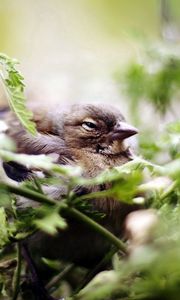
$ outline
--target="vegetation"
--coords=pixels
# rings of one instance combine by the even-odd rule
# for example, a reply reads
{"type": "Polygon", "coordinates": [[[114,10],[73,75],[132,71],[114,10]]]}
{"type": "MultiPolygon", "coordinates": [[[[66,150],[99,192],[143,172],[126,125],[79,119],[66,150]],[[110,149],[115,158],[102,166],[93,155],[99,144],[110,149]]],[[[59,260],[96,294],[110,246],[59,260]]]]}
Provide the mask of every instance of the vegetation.
{"type": "MultiPolygon", "coordinates": [[[[15,161],[31,168],[40,169],[48,174],[47,178],[34,178],[30,181],[27,180],[18,185],[7,179],[1,165],[0,170],[0,247],[1,251],[0,276],[0,293],[2,299],[21,299],[20,292],[25,271],[25,263],[22,256],[23,240],[38,229],[51,234],[56,234],[58,228],[63,228],[69,225],[64,217],[65,213],[83,222],[107,238],[112,243],[112,250],[105,259],[113,259],[113,270],[102,272],[95,276],[92,270],[88,278],[85,271],[71,266],[60,265],[53,261],[43,260],[46,264],[59,270],[59,274],[54,277],[47,285],[47,290],[57,298],[67,295],[67,299],[88,300],[133,299],[179,299],[180,287],[180,229],[180,158],[179,151],[180,123],[176,121],[167,126],[160,138],[157,133],[150,132],[150,128],[145,128],[139,142],[139,153],[144,154],[142,159],[139,155],[131,162],[111,170],[107,170],[95,178],[88,179],[83,178],[81,170],[77,167],[61,166],[53,163],[53,159],[44,155],[35,156],[15,153],[13,143],[7,137],[3,131],[3,124],[0,133],[0,157],[2,161],[15,161]],[[129,243],[119,240],[96,222],[97,212],[93,215],[88,212],[92,194],[77,197],[73,192],[73,188],[77,185],[94,185],[107,182],[112,182],[112,188],[105,192],[129,204],[140,203],[147,209],[133,220],[133,226],[128,227],[129,237],[129,243]],[[41,185],[54,183],[66,185],[68,192],[66,196],[62,201],[58,202],[43,193],[41,185]],[[37,208],[29,207],[20,212],[17,208],[16,201],[18,196],[24,196],[40,204],[37,208]],[[72,288],[67,278],[71,269],[80,279],[76,293],[72,288]],[[133,230],[140,221],[141,227],[134,232],[133,230]],[[143,213],[147,221],[150,215],[149,224],[147,227],[143,213]],[[159,162],[163,156],[163,165],[159,162]],[[151,159],[151,163],[146,159],[151,159]],[[136,196],[141,194],[141,198],[136,196]],[[121,255],[117,255],[118,250],[121,255]]],[[[164,115],[170,108],[177,92],[180,79],[180,58],[167,54],[153,73],[148,72],[148,63],[143,65],[133,63],[128,67],[123,79],[125,79],[125,88],[136,121],[140,127],[140,103],[149,101],[158,112],[164,115]]],[[[31,114],[25,107],[24,87],[23,78],[15,68],[16,61],[0,54],[1,77],[8,95],[10,105],[23,125],[32,134],[36,134],[35,126],[31,120],[31,114]]],[[[122,82],[122,77],[117,72],[116,79],[122,82]]],[[[99,198],[104,195],[104,191],[95,194],[99,198]]],[[[150,58],[154,61],[160,57],[155,56],[150,58]]]]}

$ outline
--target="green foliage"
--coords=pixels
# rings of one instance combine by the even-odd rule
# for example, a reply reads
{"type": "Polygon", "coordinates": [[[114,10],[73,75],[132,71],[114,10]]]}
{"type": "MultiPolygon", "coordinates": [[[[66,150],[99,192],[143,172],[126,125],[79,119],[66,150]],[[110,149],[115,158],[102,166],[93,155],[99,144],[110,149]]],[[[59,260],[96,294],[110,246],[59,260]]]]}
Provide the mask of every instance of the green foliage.
{"type": "Polygon", "coordinates": [[[9,58],[7,55],[1,54],[0,55],[0,60],[1,70],[0,75],[1,79],[5,86],[6,91],[8,96],[9,103],[12,109],[16,114],[19,120],[22,124],[30,133],[34,135],[36,134],[36,130],[35,123],[31,121],[32,117],[32,112],[31,112],[26,108],[25,103],[24,86],[25,86],[23,81],[24,79],[20,73],[16,68],[17,63],[18,65],[18,61],[14,59],[9,58]]]}
{"type": "Polygon", "coordinates": [[[162,156],[163,161],[165,156],[167,161],[168,160],[175,159],[179,157],[180,149],[180,121],[175,121],[177,122],[170,123],[166,126],[166,130],[163,134],[159,136],[157,132],[158,131],[153,131],[149,129],[145,130],[141,135],[139,139],[139,143],[141,150],[141,154],[148,159],[152,159],[157,162],[162,156]],[[148,135],[148,140],[147,138],[148,135]]]}
{"type": "Polygon", "coordinates": [[[148,43],[146,46],[145,51],[141,51],[138,61],[133,61],[128,64],[123,72],[118,70],[115,72],[115,79],[120,85],[121,90],[123,89],[129,103],[130,114],[132,121],[140,128],[140,134],[138,138],[139,147],[142,155],[146,158],[158,163],[165,163],[170,160],[175,159],[179,156],[180,144],[180,124],[176,107],[178,108],[180,76],[180,69],[179,46],[173,47],[168,47],[168,45],[158,45],[153,46],[148,43]],[[163,124],[166,119],[173,118],[175,122],[169,123],[163,133],[160,133],[161,127],[161,120],[163,124]],[[144,120],[144,116],[146,116],[148,121],[144,120]],[[151,115],[151,119],[147,116],[151,115]]]}
{"type": "Polygon", "coordinates": [[[166,51],[164,55],[157,49],[150,47],[146,52],[142,54],[141,62],[133,62],[129,64],[124,73],[124,76],[122,76],[122,72],[117,71],[115,75],[117,81],[124,84],[124,90],[128,97],[132,109],[132,113],[136,112],[136,105],[140,105],[144,101],[149,102],[160,114],[164,115],[169,110],[174,99],[179,96],[180,72],[180,57],[171,51],[166,51]]]}

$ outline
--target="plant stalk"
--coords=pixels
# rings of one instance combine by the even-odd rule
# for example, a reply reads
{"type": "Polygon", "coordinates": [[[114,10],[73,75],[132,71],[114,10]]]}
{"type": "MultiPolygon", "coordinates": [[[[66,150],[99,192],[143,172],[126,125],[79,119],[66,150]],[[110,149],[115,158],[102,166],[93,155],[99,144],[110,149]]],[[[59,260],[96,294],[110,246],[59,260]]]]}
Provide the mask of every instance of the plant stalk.
{"type": "MultiPolygon", "coordinates": [[[[98,232],[108,240],[122,252],[123,254],[127,254],[127,249],[125,244],[118,238],[105,228],[95,221],[75,208],[68,206],[63,206],[65,207],[61,207],[61,211],[65,213],[67,215],[76,219],[77,220],[86,224],[92,229],[97,232],[98,232]]],[[[51,205],[59,205],[59,202],[45,195],[39,193],[35,191],[22,187],[17,187],[7,183],[0,183],[0,187],[1,187],[12,193],[25,197],[26,197],[37,202],[46,204],[51,205]]]]}
{"type": "Polygon", "coordinates": [[[13,299],[11,300],[16,300],[18,296],[19,293],[20,283],[21,267],[22,263],[21,246],[20,242],[18,243],[17,244],[17,265],[16,270],[14,276],[15,276],[14,279],[14,288],[13,299]]]}

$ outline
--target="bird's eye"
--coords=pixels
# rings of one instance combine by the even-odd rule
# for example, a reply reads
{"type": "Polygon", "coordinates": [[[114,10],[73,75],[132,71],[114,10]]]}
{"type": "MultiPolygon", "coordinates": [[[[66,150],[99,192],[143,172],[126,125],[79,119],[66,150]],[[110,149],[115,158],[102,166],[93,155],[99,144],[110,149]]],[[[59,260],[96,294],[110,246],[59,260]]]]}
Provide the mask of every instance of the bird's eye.
{"type": "Polygon", "coordinates": [[[92,121],[89,120],[85,121],[87,120],[83,121],[82,126],[85,130],[90,131],[97,129],[97,125],[95,121],[91,120],[92,121]]]}

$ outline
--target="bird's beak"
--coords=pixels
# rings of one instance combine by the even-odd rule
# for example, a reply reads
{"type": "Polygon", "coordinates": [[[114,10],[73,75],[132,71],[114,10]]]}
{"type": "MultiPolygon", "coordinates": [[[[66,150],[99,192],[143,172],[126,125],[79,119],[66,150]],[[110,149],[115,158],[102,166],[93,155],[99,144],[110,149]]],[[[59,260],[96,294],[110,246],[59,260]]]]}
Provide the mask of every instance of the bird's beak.
{"type": "Polygon", "coordinates": [[[111,134],[110,136],[110,140],[112,141],[117,140],[123,140],[132,136],[138,133],[138,132],[137,128],[134,127],[130,125],[125,122],[120,122],[116,125],[115,125],[114,129],[111,134]]]}

